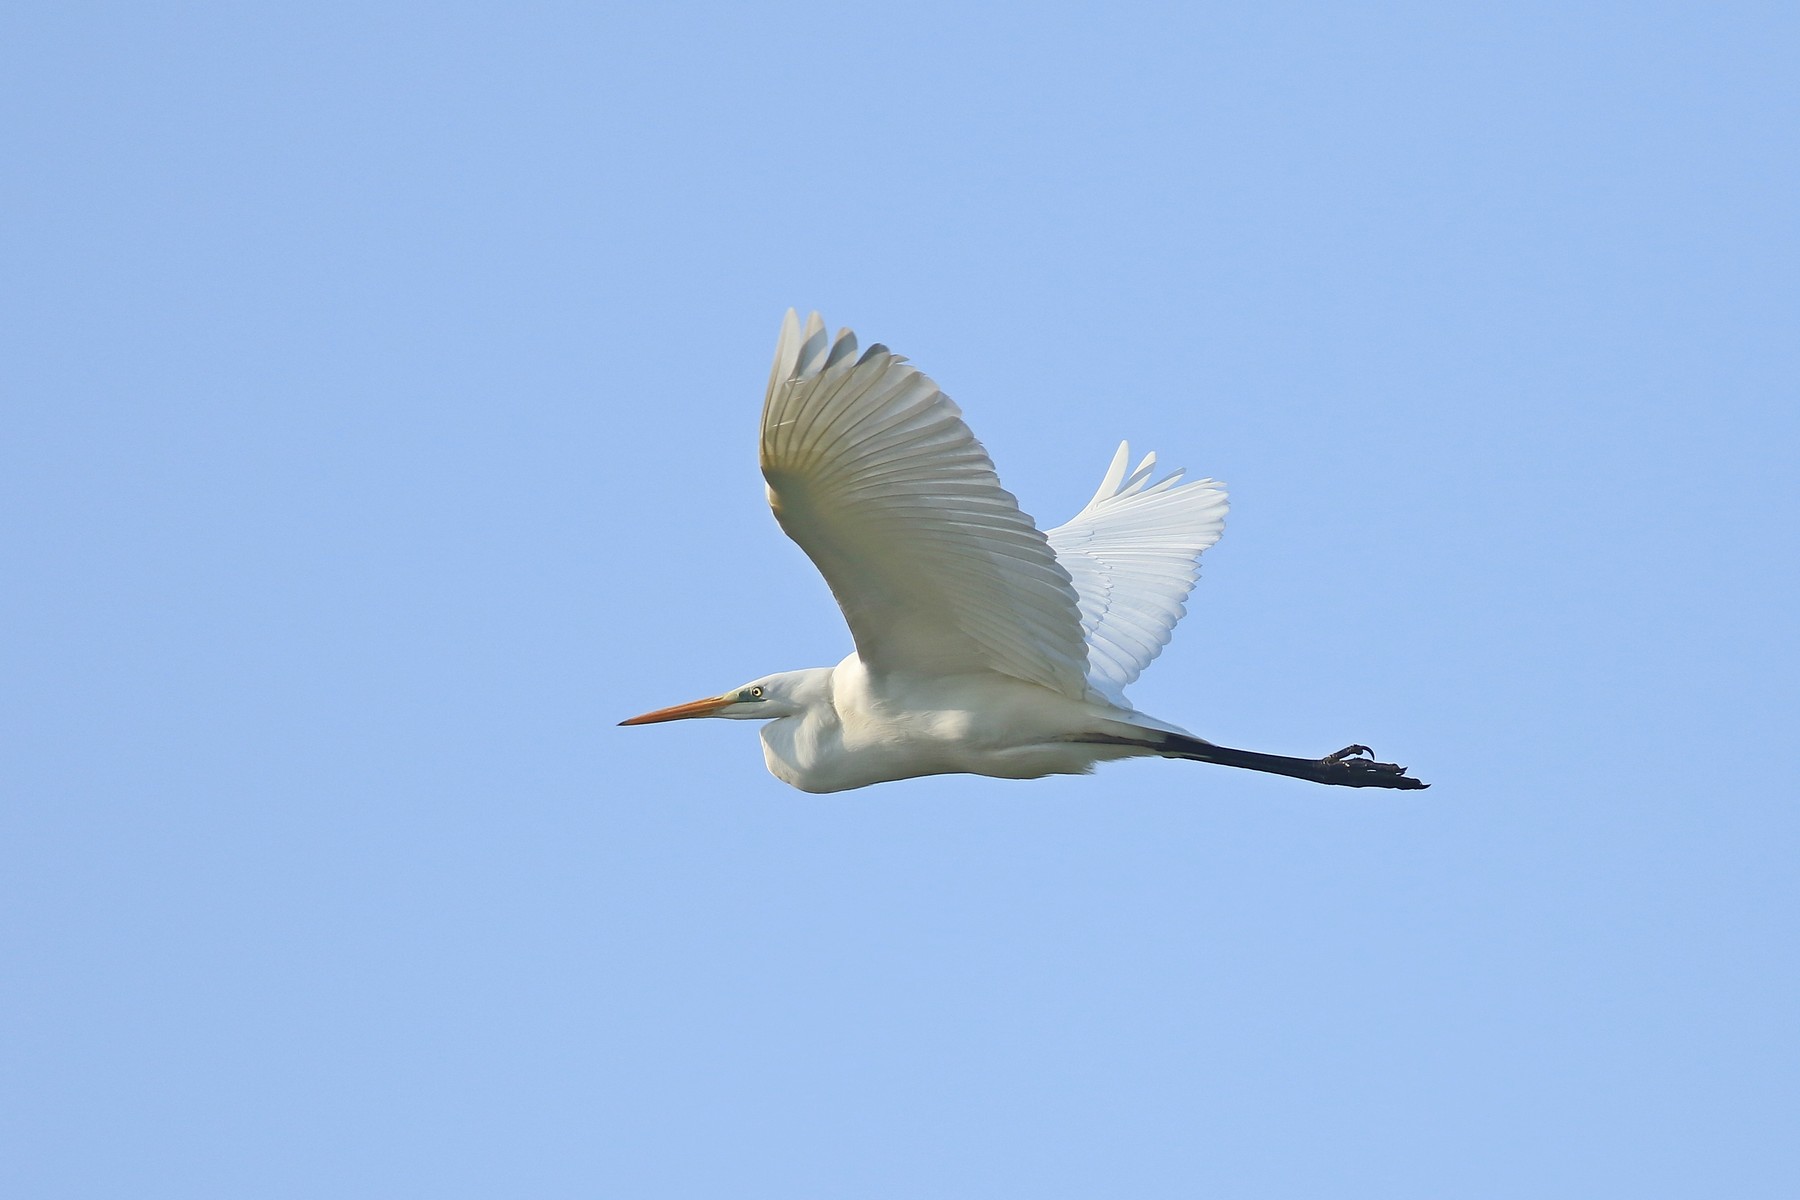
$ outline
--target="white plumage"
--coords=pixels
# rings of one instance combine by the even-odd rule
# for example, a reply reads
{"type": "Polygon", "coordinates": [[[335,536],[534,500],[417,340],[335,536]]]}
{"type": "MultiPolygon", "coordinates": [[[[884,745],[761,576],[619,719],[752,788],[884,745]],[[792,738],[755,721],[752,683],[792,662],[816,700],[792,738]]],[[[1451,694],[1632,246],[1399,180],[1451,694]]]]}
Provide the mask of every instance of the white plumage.
{"type": "Polygon", "coordinates": [[[1047,541],[1075,586],[1087,656],[1087,684],[1111,703],[1125,705],[1123,691],[1166,646],[1176,623],[1185,615],[1185,600],[1198,576],[1198,556],[1221,537],[1228,507],[1224,485],[1208,478],[1183,484],[1180,469],[1154,481],[1156,454],[1148,453],[1129,475],[1130,444],[1122,442],[1094,498],[1069,522],[1047,532],[1047,541]]]}
{"type": "Polygon", "coordinates": [[[818,567],[843,609],[862,661],[872,670],[960,674],[978,666],[1076,698],[1083,696],[1086,661],[1074,588],[1043,536],[999,483],[990,459],[965,424],[956,405],[916,368],[878,344],[859,356],[855,336],[846,329],[828,346],[821,318],[813,314],[803,334],[792,311],[783,326],[762,423],[761,463],[775,517],[818,567]]]}
{"type": "Polygon", "coordinates": [[[817,565],[844,613],[857,650],[836,667],[777,673],[722,694],[627,720],[628,725],[704,716],[762,720],[766,763],[776,776],[807,791],[837,791],[883,781],[956,771],[1016,779],[1090,771],[1098,761],[1146,755],[1196,759],[1351,786],[1424,787],[1391,764],[1373,763],[1357,745],[1321,759],[1295,759],[1219,747],[1130,708],[1123,691],[1166,645],[1198,573],[1197,557],[1220,538],[1227,506],[1224,486],[1210,479],[1182,483],[1180,470],[1157,480],[1153,453],[1131,470],[1129,448],[1122,443],[1092,500],[1070,522],[1044,533],[1021,511],[953,402],[906,360],[877,344],[860,353],[849,329],[830,339],[816,312],[803,328],[791,309],[783,323],[764,405],[760,454],[771,506],[781,526],[817,565]]]}

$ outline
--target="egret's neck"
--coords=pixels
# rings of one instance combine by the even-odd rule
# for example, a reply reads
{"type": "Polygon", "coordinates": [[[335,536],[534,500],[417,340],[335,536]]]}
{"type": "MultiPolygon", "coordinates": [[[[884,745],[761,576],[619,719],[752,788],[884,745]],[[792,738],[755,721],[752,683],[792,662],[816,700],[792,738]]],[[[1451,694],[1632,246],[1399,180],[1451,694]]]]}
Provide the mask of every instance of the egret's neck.
{"type": "Polygon", "coordinates": [[[832,757],[841,744],[842,728],[834,699],[833,668],[813,668],[784,673],[771,679],[779,681],[779,709],[775,719],[764,722],[759,730],[767,767],[778,778],[806,791],[833,790],[815,785],[812,778],[813,764],[832,757]]]}

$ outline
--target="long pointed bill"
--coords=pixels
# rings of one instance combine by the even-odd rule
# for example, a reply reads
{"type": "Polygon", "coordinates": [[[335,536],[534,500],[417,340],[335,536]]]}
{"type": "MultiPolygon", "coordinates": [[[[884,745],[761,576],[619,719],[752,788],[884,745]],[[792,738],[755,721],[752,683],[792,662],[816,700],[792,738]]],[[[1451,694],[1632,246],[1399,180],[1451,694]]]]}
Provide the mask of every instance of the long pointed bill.
{"type": "Polygon", "coordinates": [[[732,697],[712,697],[653,711],[621,721],[620,726],[626,726],[664,722],[682,719],[710,716],[734,701],[732,697]]]}

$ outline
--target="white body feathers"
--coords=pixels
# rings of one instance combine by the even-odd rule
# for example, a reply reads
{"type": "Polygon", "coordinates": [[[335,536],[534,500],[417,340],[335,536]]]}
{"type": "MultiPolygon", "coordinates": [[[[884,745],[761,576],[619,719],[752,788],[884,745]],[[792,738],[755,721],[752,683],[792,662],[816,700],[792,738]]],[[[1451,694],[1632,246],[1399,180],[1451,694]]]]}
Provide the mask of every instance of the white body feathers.
{"type": "Polygon", "coordinates": [[[938,774],[969,773],[1016,780],[1088,772],[1096,762],[1154,753],[1146,748],[1074,740],[1099,732],[1128,738],[1165,725],[1100,703],[1068,699],[1036,685],[989,672],[949,675],[873,674],[854,653],[834,668],[819,668],[767,677],[760,685],[773,691],[792,681],[792,693],[808,699],[794,714],[767,720],[761,730],[765,763],[774,776],[807,792],[837,792],[880,782],[938,774]]]}

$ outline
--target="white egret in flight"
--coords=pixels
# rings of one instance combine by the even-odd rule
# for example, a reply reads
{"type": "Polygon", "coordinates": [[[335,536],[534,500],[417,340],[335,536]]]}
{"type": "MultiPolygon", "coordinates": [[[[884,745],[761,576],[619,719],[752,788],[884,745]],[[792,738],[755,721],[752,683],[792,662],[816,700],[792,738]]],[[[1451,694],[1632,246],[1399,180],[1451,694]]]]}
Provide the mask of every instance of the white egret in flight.
{"type": "Polygon", "coordinates": [[[1179,471],[1157,479],[1154,454],[1133,465],[1122,443],[1093,499],[1069,522],[1044,533],[1021,511],[953,402],[913,365],[879,344],[861,352],[849,329],[831,339],[816,312],[803,328],[791,309],[781,329],[763,411],[759,457],[775,518],[823,574],[848,623],[856,651],[837,665],[771,674],[718,695],[630,718],[625,726],[699,717],[759,720],[767,768],[779,779],[807,792],[832,792],[918,776],[959,772],[1017,779],[1090,772],[1097,762],[1144,756],[1189,759],[1344,786],[1413,789],[1428,786],[1357,744],[1318,759],[1284,757],[1220,746],[1131,708],[1123,693],[1166,644],[1198,574],[1197,557],[1221,535],[1227,505],[1224,487],[1211,479],[1182,483],[1179,471]]]}

